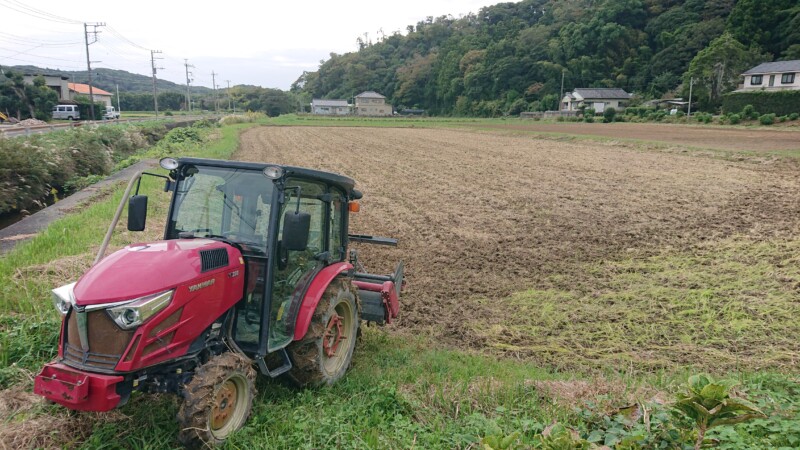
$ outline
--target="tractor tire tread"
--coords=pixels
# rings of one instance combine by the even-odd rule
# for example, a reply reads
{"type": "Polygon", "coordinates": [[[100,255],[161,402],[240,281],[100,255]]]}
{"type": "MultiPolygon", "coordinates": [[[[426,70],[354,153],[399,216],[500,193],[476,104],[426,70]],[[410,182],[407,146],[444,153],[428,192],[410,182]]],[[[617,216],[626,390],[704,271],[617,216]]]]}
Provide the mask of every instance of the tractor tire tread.
{"type": "Polygon", "coordinates": [[[353,297],[357,312],[355,337],[360,334],[361,303],[358,297],[358,291],[349,279],[341,277],[332,281],[324,293],[312,316],[307,333],[301,340],[292,343],[287,349],[293,363],[293,367],[286,375],[294,384],[301,388],[316,387],[333,384],[348,370],[352,362],[352,355],[354,349],[349,350],[351,356],[340,373],[331,378],[320,369],[322,352],[320,341],[326,329],[324,318],[329,309],[338,299],[341,292],[345,292],[353,297]]]}
{"type": "Polygon", "coordinates": [[[180,428],[178,439],[188,449],[211,448],[223,442],[215,437],[209,429],[208,420],[212,406],[215,388],[232,374],[239,372],[247,379],[248,391],[246,401],[246,414],[242,420],[243,424],[249,415],[253,400],[256,392],[255,385],[256,372],[249,361],[239,354],[230,352],[212,357],[209,361],[198,368],[192,379],[185,387],[183,393],[184,400],[181,405],[177,416],[180,428]]]}

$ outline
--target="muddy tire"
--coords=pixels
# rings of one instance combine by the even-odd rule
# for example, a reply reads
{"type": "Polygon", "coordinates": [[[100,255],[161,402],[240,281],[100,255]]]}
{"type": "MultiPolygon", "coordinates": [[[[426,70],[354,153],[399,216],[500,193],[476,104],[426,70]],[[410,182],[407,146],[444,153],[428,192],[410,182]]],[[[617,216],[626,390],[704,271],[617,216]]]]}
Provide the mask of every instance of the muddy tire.
{"type": "Polygon", "coordinates": [[[248,360],[240,355],[233,353],[225,353],[211,358],[207,363],[199,367],[191,381],[186,386],[183,394],[184,400],[177,415],[180,428],[179,441],[188,448],[211,448],[222,443],[233,432],[239,429],[246,421],[250,413],[255,392],[254,381],[257,373],[248,360]]]}
{"type": "Polygon", "coordinates": [[[356,289],[348,279],[338,278],[328,286],[314,312],[307,332],[304,338],[289,345],[287,351],[294,365],[287,375],[299,387],[312,387],[330,385],[342,378],[350,366],[359,330],[361,312],[356,289]]]}

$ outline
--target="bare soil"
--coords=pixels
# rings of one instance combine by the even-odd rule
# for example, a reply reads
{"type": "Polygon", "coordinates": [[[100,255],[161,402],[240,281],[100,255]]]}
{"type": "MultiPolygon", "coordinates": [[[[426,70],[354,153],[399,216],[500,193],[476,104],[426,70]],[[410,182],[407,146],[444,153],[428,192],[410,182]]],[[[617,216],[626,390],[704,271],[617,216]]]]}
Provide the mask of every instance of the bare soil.
{"type": "Polygon", "coordinates": [[[527,124],[490,124],[481,126],[487,128],[546,133],[560,133],[622,139],[653,141],[692,147],[734,151],[780,151],[800,149],[800,122],[786,122],[787,126],[770,129],[760,128],[734,128],[672,124],[636,123],[577,123],[573,122],[555,123],[531,122],[527,124]]]}
{"type": "MultiPolygon", "coordinates": [[[[688,153],[645,151],[633,144],[561,141],[487,132],[426,129],[263,127],[245,131],[235,159],[303,166],[345,174],[355,179],[364,196],[360,213],[351,218],[351,232],[398,237],[399,248],[359,246],[360,255],[369,270],[388,273],[400,258],[406,261],[407,288],[403,294],[400,327],[413,332],[425,332],[447,344],[479,349],[487,343],[466,324],[477,319],[500,323],[514,320],[514,311],[505,311],[499,301],[513,292],[531,288],[592,291],[585,272],[586,264],[634,255],[643,257],[666,248],[684,249],[700,243],[736,235],[754,239],[785,237],[797,232],[800,214],[800,172],[796,160],[760,159],[727,160],[688,153]]],[[[654,126],[658,131],[678,134],[680,128],[654,126]]],[[[715,131],[702,130],[704,138],[714,142],[715,131]]],[[[740,140],[738,131],[725,139],[732,142],[740,140]]],[[[508,336],[508,340],[524,341],[527,336],[508,336]]]]}

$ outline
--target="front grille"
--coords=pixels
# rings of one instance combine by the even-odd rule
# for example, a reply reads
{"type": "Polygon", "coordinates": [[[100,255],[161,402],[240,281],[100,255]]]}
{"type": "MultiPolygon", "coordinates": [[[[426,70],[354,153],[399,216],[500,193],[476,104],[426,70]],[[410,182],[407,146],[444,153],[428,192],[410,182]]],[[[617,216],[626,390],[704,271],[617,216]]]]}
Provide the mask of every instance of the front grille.
{"type": "Polygon", "coordinates": [[[119,328],[104,310],[81,313],[73,309],[69,314],[65,331],[64,348],[64,355],[65,363],[74,367],[105,370],[106,371],[113,370],[127,347],[135,331],[126,331],[119,328]],[[79,331],[78,314],[86,314],[86,332],[89,350],[84,350],[81,343],[79,331]]]}
{"type": "Polygon", "coordinates": [[[218,249],[202,250],[199,252],[201,259],[201,272],[205,272],[219,268],[228,266],[229,262],[227,250],[223,248],[216,248],[218,249]]]}

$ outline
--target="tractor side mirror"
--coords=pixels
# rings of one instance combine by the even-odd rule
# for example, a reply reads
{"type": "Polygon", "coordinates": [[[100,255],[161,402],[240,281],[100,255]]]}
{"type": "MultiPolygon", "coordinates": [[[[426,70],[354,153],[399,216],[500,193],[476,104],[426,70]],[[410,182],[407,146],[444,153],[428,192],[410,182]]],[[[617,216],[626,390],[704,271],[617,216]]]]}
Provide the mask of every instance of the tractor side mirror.
{"type": "Polygon", "coordinates": [[[146,222],[148,197],[144,195],[134,195],[129,198],[128,211],[128,223],[127,227],[129,231],[144,231],[146,222]]]}
{"type": "Polygon", "coordinates": [[[287,212],[284,217],[283,230],[282,248],[288,251],[301,251],[306,250],[308,243],[311,218],[311,214],[304,212],[297,211],[295,212],[287,212]]]}

